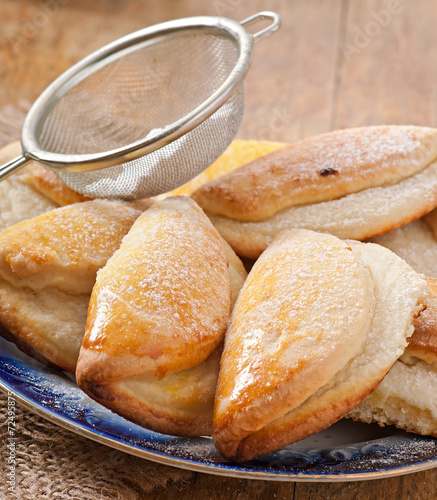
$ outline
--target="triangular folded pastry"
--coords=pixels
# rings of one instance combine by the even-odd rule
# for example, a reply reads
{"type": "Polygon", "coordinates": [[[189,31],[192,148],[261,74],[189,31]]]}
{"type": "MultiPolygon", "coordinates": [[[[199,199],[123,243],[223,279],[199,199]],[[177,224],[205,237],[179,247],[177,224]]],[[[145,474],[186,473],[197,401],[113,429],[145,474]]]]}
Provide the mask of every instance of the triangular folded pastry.
{"type": "Polygon", "coordinates": [[[374,389],[404,350],[412,330],[412,318],[422,309],[427,283],[401,259],[387,249],[374,244],[340,240],[332,235],[297,229],[282,232],[255,263],[238,297],[226,336],[216,395],[213,436],[217,448],[227,459],[246,460],[271,452],[323,429],[335,422],[356,406],[374,389]]]}
{"type": "MultiPolygon", "coordinates": [[[[211,435],[215,392],[219,371],[219,365],[223,345],[222,342],[206,360],[191,368],[169,374],[160,379],[149,375],[135,377],[99,386],[93,386],[91,396],[105,406],[139,424],[159,432],[173,435],[190,436],[211,435]]],[[[246,277],[246,272],[241,262],[227,243],[223,241],[225,254],[229,262],[228,270],[231,286],[232,303],[234,303],[246,277]]],[[[84,386],[83,378],[79,375],[80,384],[84,386]]],[[[81,370],[81,361],[77,366],[81,370]]]]}
{"type": "Polygon", "coordinates": [[[214,225],[240,256],[256,259],[278,232],[288,228],[303,228],[333,234],[339,237],[363,240],[383,233],[417,219],[437,206],[437,129],[409,126],[377,126],[336,131],[306,139],[272,152],[202,186],[191,195],[210,217],[214,225]]]}
{"type": "Polygon", "coordinates": [[[86,332],[77,367],[76,375],[79,386],[93,398],[114,411],[140,424],[161,432],[180,435],[211,434],[213,403],[223,336],[229,319],[232,299],[241,287],[246,275],[243,265],[229,246],[222,239],[197,204],[187,197],[171,197],[156,203],[135,222],[119,249],[99,273],[91,298],[86,332]]]}
{"type": "Polygon", "coordinates": [[[357,407],[347,416],[355,420],[370,423],[375,422],[382,426],[387,425],[394,425],[399,428],[419,434],[437,436],[437,285],[437,279],[427,279],[428,285],[427,307],[414,322],[415,329],[405,353],[397,360],[388,374],[373,392],[357,407]]]}
{"type": "Polygon", "coordinates": [[[0,233],[0,324],[11,333],[15,342],[30,354],[38,353],[40,357],[68,371],[74,372],[85,327],[89,298],[94,285],[97,272],[119,246],[123,237],[135,220],[148,205],[140,203],[133,204],[100,200],[95,200],[61,207],[9,227],[0,233]]]}

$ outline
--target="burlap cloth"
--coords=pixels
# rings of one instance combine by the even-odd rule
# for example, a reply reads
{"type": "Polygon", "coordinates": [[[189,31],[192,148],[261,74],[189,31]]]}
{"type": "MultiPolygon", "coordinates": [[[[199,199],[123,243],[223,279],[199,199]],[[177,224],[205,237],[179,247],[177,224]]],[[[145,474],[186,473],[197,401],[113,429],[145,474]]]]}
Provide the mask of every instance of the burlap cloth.
{"type": "MultiPolygon", "coordinates": [[[[51,499],[86,500],[90,499],[109,500],[134,500],[148,498],[148,493],[158,488],[173,486],[182,489],[193,476],[193,472],[161,465],[123,453],[92,441],[65,430],[34,414],[16,402],[15,422],[16,448],[15,476],[16,480],[15,492],[9,491],[8,460],[11,452],[8,447],[7,396],[0,392],[1,422],[1,450],[0,499],[38,500],[51,499]]],[[[19,139],[21,127],[29,104],[23,102],[17,107],[7,106],[0,110],[0,148],[11,142],[19,139]]]]}
{"type": "Polygon", "coordinates": [[[37,416],[18,404],[15,415],[16,456],[15,473],[16,483],[15,492],[9,491],[10,484],[6,472],[10,452],[6,445],[8,436],[7,415],[7,398],[1,393],[1,454],[0,461],[3,470],[0,476],[0,499],[38,500],[48,499],[91,500],[134,500],[145,499],[153,489],[167,487],[171,484],[182,489],[194,473],[158,464],[120,452],[67,431],[37,416]]]}

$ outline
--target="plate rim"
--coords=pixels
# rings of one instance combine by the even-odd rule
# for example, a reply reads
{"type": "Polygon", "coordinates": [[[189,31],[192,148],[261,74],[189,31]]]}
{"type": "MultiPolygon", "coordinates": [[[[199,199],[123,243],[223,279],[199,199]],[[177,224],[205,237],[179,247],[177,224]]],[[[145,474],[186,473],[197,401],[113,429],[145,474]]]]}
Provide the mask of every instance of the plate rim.
{"type": "MultiPolygon", "coordinates": [[[[191,459],[175,456],[169,456],[158,450],[143,448],[113,438],[104,432],[97,429],[93,431],[71,417],[59,413],[40,402],[35,401],[4,379],[0,372],[0,389],[6,396],[9,392],[27,409],[44,419],[68,431],[100,444],[137,457],[165,465],[207,474],[234,478],[289,482],[348,482],[372,480],[405,475],[431,469],[437,467],[437,456],[415,463],[389,467],[381,467],[365,471],[339,472],[335,471],[324,474],[312,472],[280,471],[253,470],[231,462],[220,464],[212,462],[203,463],[197,459],[191,459]]],[[[6,353],[13,361],[22,363],[44,376],[44,372],[38,365],[45,366],[24,353],[19,351],[24,360],[14,357],[13,353],[6,353]]],[[[13,343],[1,337],[0,351],[4,356],[3,341],[17,349],[13,343]]],[[[59,371],[59,375],[65,375],[64,371],[59,371]]],[[[67,379],[73,384],[73,380],[67,379]]],[[[80,390],[76,385],[75,389],[80,390]]]]}

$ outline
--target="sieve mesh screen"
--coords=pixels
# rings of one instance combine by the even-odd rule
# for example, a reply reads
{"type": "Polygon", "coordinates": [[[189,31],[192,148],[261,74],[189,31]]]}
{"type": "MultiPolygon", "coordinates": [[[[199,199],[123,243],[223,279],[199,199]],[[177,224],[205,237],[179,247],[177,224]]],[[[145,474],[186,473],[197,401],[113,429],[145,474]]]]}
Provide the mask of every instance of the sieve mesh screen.
{"type": "Polygon", "coordinates": [[[57,101],[45,118],[38,140],[42,148],[48,151],[64,154],[93,154],[123,147],[143,139],[153,131],[165,128],[181,119],[198,107],[220,87],[234,68],[239,55],[238,48],[231,38],[209,33],[195,34],[182,32],[168,39],[159,39],[153,43],[141,46],[99,69],[74,86],[57,101]]]}
{"type": "Polygon", "coordinates": [[[100,170],[96,171],[76,173],[66,172],[59,173],[60,178],[73,189],[91,197],[110,197],[128,199],[134,199],[153,196],[166,192],[189,181],[193,177],[205,169],[217,159],[234,138],[240,126],[244,111],[244,90],[243,86],[231,98],[206,120],[191,131],[166,146],[140,158],[112,167],[104,168],[104,176],[100,170]]]}

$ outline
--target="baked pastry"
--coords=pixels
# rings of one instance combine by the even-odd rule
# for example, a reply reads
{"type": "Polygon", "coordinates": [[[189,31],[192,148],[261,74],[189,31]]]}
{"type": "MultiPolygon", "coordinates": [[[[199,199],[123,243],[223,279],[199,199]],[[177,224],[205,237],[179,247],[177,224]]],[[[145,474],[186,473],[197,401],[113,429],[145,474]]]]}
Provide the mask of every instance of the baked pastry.
{"type": "MultiPolygon", "coordinates": [[[[55,202],[47,198],[27,184],[22,182],[19,174],[14,174],[0,182],[0,231],[7,227],[55,208],[58,206],[55,202]]],[[[12,144],[0,150],[0,160],[2,164],[8,162],[20,154],[21,150],[17,151],[17,144],[12,144]]]]}
{"type": "Polygon", "coordinates": [[[97,270],[102,267],[117,248],[132,224],[147,206],[139,203],[133,204],[103,200],[95,200],[61,207],[9,227],[0,233],[0,324],[11,333],[16,344],[30,354],[38,353],[38,358],[46,360],[70,372],[74,372],[85,327],[89,298],[95,282],[97,270]]]}
{"type": "Polygon", "coordinates": [[[380,384],[363,402],[347,416],[352,419],[368,423],[377,423],[382,426],[391,425],[417,434],[437,436],[437,398],[435,389],[437,381],[437,280],[428,279],[428,292],[427,307],[414,322],[415,329],[407,349],[380,384]]]}
{"type": "Polygon", "coordinates": [[[437,437],[437,403],[434,389],[437,383],[437,369],[435,365],[431,365],[417,358],[408,363],[401,359],[397,361],[379,386],[355,409],[346,416],[354,420],[366,423],[377,423],[381,426],[394,425],[398,428],[418,434],[437,437]]]}
{"type": "Polygon", "coordinates": [[[213,403],[222,341],[229,318],[232,302],[243,282],[246,275],[243,265],[229,246],[222,239],[197,204],[188,197],[171,197],[156,203],[135,222],[119,249],[99,273],[91,298],[86,331],[76,371],[76,377],[79,387],[101,404],[137,423],[160,432],[179,435],[211,434],[213,403]]]}
{"type": "Polygon", "coordinates": [[[191,195],[210,217],[213,224],[239,255],[256,259],[279,231],[289,228],[303,228],[330,233],[341,238],[363,240],[383,233],[417,219],[437,206],[437,130],[424,127],[402,126],[377,126],[336,131],[307,139],[272,152],[202,186],[191,195]]]}
{"type": "Polygon", "coordinates": [[[326,428],[359,404],[379,383],[405,348],[413,330],[412,319],[422,309],[426,294],[426,281],[401,259],[388,249],[375,244],[341,240],[331,235],[299,229],[281,232],[255,263],[238,297],[227,333],[221,362],[214,413],[213,436],[216,447],[225,458],[236,461],[244,461],[271,452],[326,428]]]}
{"type": "Polygon", "coordinates": [[[73,190],[63,183],[60,178],[56,175],[54,171],[49,170],[34,162],[30,162],[19,175],[20,181],[27,184],[33,188],[38,192],[54,202],[59,206],[91,200],[91,198],[85,196],[73,190]]]}
{"type": "Polygon", "coordinates": [[[426,276],[432,278],[437,278],[437,210],[434,210],[421,218],[403,226],[371,239],[369,241],[382,245],[390,249],[400,256],[418,272],[422,273],[426,276]]]}
{"type": "MultiPolygon", "coordinates": [[[[31,162],[22,169],[0,182],[0,231],[11,225],[36,216],[63,205],[87,200],[88,199],[67,187],[55,174],[34,162],[31,162]]],[[[0,150],[0,160],[1,164],[8,162],[21,154],[21,147],[19,142],[14,142],[0,150]]]]}
{"type": "Polygon", "coordinates": [[[437,365],[437,279],[427,278],[427,290],[426,309],[414,320],[414,332],[402,357],[407,363],[409,357],[418,358],[428,363],[437,365]]]}
{"type": "MultiPolygon", "coordinates": [[[[218,376],[220,359],[223,345],[222,342],[206,360],[191,368],[166,375],[161,379],[148,375],[130,378],[105,385],[93,386],[91,397],[123,416],[141,425],[159,432],[168,434],[190,436],[211,435],[215,392],[218,376]]],[[[234,303],[239,291],[244,282],[246,275],[244,268],[232,249],[223,241],[226,256],[229,262],[228,270],[231,286],[231,296],[234,303]]],[[[79,374],[79,383],[83,386],[82,379],[79,374]]]]}

